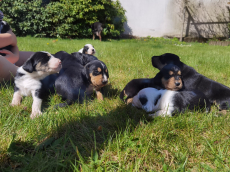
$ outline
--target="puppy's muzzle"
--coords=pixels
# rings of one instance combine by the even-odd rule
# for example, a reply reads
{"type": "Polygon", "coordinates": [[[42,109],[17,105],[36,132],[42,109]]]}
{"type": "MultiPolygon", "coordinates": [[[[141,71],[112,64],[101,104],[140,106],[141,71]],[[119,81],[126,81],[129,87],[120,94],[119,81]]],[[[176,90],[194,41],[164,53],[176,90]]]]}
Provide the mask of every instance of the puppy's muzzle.
{"type": "Polygon", "coordinates": [[[60,71],[62,67],[61,60],[56,58],[52,58],[50,59],[49,68],[53,70],[53,72],[59,72],[60,71]]]}
{"type": "Polygon", "coordinates": [[[180,86],[180,82],[175,82],[175,84],[177,87],[180,86]]]}
{"type": "Polygon", "coordinates": [[[103,80],[102,83],[104,85],[106,85],[108,82],[108,80],[103,80]]]}

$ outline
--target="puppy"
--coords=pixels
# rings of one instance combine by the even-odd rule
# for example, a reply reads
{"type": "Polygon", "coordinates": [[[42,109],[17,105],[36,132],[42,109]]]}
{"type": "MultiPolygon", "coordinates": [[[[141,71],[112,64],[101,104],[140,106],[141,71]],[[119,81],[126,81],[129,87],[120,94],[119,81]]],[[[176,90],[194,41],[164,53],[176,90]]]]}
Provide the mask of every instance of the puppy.
{"type": "Polygon", "coordinates": [[[79,53],[93,55],[97,52],[96,51],[93,45],[90,44],[86,44],[83,48],[78,51],[79,53]]]}
{"type": "Polygon", "coordinates": [[[185,89],[188,90],[198,90],[204,93],[211,103],[216,103],[220,110],[224,110],[229,109],[230,105],[230,88],[222,84],[212,80],[206,77],[199,73],[193,68],[187,65],[180,61],[179,57],[177,55],[169,53],[167,53],[160,56],[153,56],[152,59],[152,65],[160,70],[166,65],[171,64],[178,65],[181,69],[185,89]]]}
{"type": "MultiPolygon", "coordinates": [[[[10,26],[7,22],[0,20],[0,35],[1,33],[5,33],[9,31],[10,31],[10,26]]],[[[14,48],[10,45],[8,45],[8,46],[0,48],[0,50],[4,50],[3,49],[7,50],[12,51],[12,48],[14,48]]],[[[0,55],[4,56],[7,54],[0,53],[0,55]]]]}
{"type": "Polygon", "coordinates": [[[15,85],[13,99],[11,105],[13,106],[20,105],[22,97],[23,96],[27,96],[32,95],[33,99],[32,112],[30,116],[32,119],[36,117],[41,114],[42,114],[41,109],[42,100],[45,96],[46,94],[44,91],[41,81],[43,79],[47,76],[51,74],[53,74],[59,72],[61,68],[61,61],[50,54],[51,53],[45,52],[35,52],[19,69],[18,67],[17,73],[15,77],[15,85]]]}
{"type": "Polygon", "coordinates": [[[155,113],[148,115],[153,117],[162,116],[170,116],[170,117],[176,113],[182,113],[186,110],[206,110],[206,112],[210,112],[210,103],[206,96],[201,92],[196,90],[192,91],[180,91],[162,90],[158,90],[154,88],[145,88],[140,91],[133,99],[132,105],[136,107],[144,109],[147,112],[153,112],[155,113]]]}
{"type": "Polygon", "coordinates": [[[122,91],[119,98],[123,100],[128,104],[132,102],[132,98],[142,89],[149,87],[151,87],[159,89],[166,89],[176,91],[184,89],[183,84],[184,86],[183,81],[181,75],[181,71],[179,67],[175,65],[172,64],[166,65],[155,77],[150,79],[146,78],[140,79],[134,79],[129,82],[122,91]]]}
{"type": "Polygon", "coordinates": [[[109,75],[108,70],[106,66],[102,61],[96,60],[92,60],[85,64],[85,66],[81,64],[81,63],[78,58],[74,57],[74,56],[62,51],[55,54],[55,57],[62,59],[62,63],[63,67],[59,73],[59,75],[56,80],[55,85],[56,93],[62,96],[63,99],[66,100],[66,103],[62,103],[57,106],[62,107],[63,107],[67,105],[70,105],[75,102],[82,103],[86,99],[84,98],[89,98],[92,94],[95,89],[97,96],[98,101],[99,100],[103,100],[103,96],[101,92],[101,88],[105,86],[108,82],[109,75]]]}
{"type": "Polygon", "coordinates": [[[91,27],[93,35],[93,41],[95,39],[95,35],[97,35],[99,38],[101,42],[102,36],[101,38],[101,34],[103,30],[103,24],[99,22],[96,22],[92,24],[91,27]]]}

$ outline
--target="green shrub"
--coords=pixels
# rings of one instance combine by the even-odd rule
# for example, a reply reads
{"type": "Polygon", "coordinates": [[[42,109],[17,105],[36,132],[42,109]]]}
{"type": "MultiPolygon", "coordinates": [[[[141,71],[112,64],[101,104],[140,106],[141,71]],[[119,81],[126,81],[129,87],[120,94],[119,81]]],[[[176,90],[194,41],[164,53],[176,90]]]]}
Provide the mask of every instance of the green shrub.
{"type": "Polygon", "coordinates": [[[120,33],[124,31],[123,24],[126,20],[125,14],[125,10],[121,6],[120,1],[102,0],[35,0],[37,1],[29,0],[9,0],[5,1],[0,2],[1,9],[5,16],[4,20],[6,20],[11,26],[16,35],[21,36],[31,35],[37,37],[50,37],[73,38],[82,38],[91,37],[92,33],[90,27],[92,23],[99,21],[104,22],[106,17],[107,17],[103,32],[104,36],[109,37],[116,37],[120,35],[120,33]]]}

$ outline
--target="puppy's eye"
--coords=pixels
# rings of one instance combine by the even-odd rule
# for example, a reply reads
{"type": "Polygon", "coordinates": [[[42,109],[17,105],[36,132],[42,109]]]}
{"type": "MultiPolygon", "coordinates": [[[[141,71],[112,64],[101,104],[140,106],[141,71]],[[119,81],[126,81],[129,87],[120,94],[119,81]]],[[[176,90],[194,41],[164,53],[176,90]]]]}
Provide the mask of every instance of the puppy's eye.
{"type": "Polygon", "coordinates": [[[95,75],[99,75],[101,73],[98,71],[93,71],[94,76],[95,75]]]}

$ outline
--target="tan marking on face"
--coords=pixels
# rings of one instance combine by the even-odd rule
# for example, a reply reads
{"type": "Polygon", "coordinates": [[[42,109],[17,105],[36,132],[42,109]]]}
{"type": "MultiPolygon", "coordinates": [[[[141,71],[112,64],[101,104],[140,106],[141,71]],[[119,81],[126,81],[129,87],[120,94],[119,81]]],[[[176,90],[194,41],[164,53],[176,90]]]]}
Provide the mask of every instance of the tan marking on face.
{"type": "Polygon", "coordinates": [[[173,75],[175,73],[173,71],[169,71],[169,75],[173,75]]]}
{"type": "Polygon", "coordinates": [[[105,72],[107,73],[108,71],[106,68],[105,72]]]}
{"type": "Polygon", "coordinates": [[[131,98],[127,99],[126,105],[127,104],[128,104],[132,103],[133,99],[134,98],[131,98]]]}
{"type": "Polygon", "coordinates": [[[49,73],[51,74],[59,72],[62,66],[61,65],[61,61],[58,59],[53,57],[52,56],[46,65],[42,65],[40,61],[36,66],[36,70],[41,72],[44,73],[49,73]]]}
{"type": "Polygon", "coordinates": [[[178,71],[178,75],[181,75],[181,71],[178,71]]]}
{"type": "Polygon", "coordinates": [[[96,91],[97,98],[99,101],[103,101],[103,96],[101,92],[102,91],[96,91]]]}
{"type": "Polygon", "coordinates": [[[48,65],[41,65],[41,62],[39,62],[36,66],[36,70],[39,71],[48,72],[49,70],[48,65]]]}
{"type": "Polygon", "coordinates": [[[95,76],[91,73],[90,72],[90,76],[92,84],[96,87],[103,87],[104,86],[102,82],[103,78],[102,79],[102,74],[95,76]]]}
{"type": "Polygon", "coordinates": [[[168,90],[176,91],[181,89],[183,85],[182,84],[182,80],[181,79],[177,80],[176,81],[174,77],[172,77],[167,80],[164,78],[161,79],[161,81],[164,87],[168,90]],[[177,85],[176,87],[175,82],[179,82],[180,84],[178,87],[177,85]]]}
{"type": "Polygon", "coordinates": [[[97,72],[101,72],[101,68],[99,66],[97,70],[99,71],[97,72]]]}

